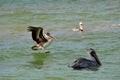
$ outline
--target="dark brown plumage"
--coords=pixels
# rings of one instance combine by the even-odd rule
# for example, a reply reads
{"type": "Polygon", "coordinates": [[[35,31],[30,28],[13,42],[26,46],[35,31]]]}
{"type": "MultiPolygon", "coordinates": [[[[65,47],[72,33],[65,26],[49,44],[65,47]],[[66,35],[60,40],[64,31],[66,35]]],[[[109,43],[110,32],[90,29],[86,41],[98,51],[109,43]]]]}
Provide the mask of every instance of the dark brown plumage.
{"type": "Polygon", "coordinates": [[[43,28],[41,27],[36,27],[30,26],[27,28],[29,29],[27,30],[32,32],[32,38],[35,42],[36,41],[37,44],[42,43],[40,42],[44,43],[48,41],[44,36],[43,33],[43,28]]]}
{"type": "Polygon", "coordinates": [[[99,59],[96,54],[95,50],[91,48],[87,50],[89,55],[90,55],[91,59],[91,60],[83,58],[80,58],[76,60],[70,65],[68,66],[71,67],[74,69],[81,69],[86,68],[97,67],[101,66],[101,63],[99,59]]]}

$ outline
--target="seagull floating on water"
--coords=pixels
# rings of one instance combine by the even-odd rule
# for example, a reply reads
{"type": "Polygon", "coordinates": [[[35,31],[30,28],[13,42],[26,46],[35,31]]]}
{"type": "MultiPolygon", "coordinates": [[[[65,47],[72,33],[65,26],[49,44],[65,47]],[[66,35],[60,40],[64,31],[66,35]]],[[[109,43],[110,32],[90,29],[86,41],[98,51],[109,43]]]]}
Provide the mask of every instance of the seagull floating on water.
{"type": "Polygon", "coordinates": [[[90,60],[85,58],[80,58],[76,60],[70,65],[68,66],[71,67],[74,69],[93,69],[91,70],[97,69],[100,65],[101,67],[101,63],[99,59],[96,54],[95,50],[91,48],[87,50],[87,52],[91,58],[90,60]]]}
{"type": "Polygon", "coordinates": [[[83,23],[81,21],[79,24],[79,27],[73,28],[72,31],[83,31],[83,23]]]}
{"type": "Polygon", "coordinates": [[[32,47],[33,50],[37,50],[40,49],[44,50],[46,47],[50,45],[50,43],[54,40],[52,39],[56,39],[52,36],[51,35],[51,34],[47,32],[48,33],[43,34],[43,28],[42,27],[38,27],[30,26],[27,28],[29,29],[27,30],[32,32],[32,38],[37,44],[32,47]]]}

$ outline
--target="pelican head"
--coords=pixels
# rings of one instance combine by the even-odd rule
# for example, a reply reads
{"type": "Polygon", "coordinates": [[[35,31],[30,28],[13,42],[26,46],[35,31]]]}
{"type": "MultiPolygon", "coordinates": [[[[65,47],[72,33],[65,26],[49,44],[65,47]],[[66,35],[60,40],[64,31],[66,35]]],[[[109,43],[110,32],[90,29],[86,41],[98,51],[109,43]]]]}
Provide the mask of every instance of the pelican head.
{"type": "Polygon", "coordinates": [[[48,32],[46,32],[45,35],[46,38],[51,38],[51,34],[48,32]]]}
{"type": "Polygon", "coordinates": [[[83,31],[83,23],[81,22],[79,22],[79,25],[80,31],[83,31]]]}
{"type": "Polygon", "coordinates": [[[97,62],[98,65],[101,65],[101,63],[99,59],[96,54],[95,50],[91,48],[86,50],[88,51],[87,52],[93,61],[97,62]]]}
{"type": "Polygon", "coordinates": [[[94,52],[95,54],[95,50],[91,48],[89,48],[88,50],[87,48],[87,53],[91,53],[94,52]]]}
{"type": "Polygon", "coordinates": [[[80,22],[79,21],[79,25],[82,25],[84,23],[80,22]]]}
{"type": "Polygon", "coordinates": [[[52,35],[48,32],[47,33],[46,31],[45,36],[48,40],[55,38],[52,36],[50,36],[52,35]]]}
{"type": "Polygon", "coordinates": [[[52,35],[48,32],[46,32],[45,35],[49,36],[52,35]]]}

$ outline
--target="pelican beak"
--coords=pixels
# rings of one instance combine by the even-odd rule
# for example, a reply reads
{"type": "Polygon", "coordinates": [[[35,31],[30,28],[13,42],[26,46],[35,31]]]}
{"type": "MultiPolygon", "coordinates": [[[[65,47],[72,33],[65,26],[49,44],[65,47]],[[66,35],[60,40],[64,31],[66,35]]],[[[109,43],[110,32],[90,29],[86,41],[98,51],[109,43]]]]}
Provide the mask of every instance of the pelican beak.
{"type": "Polygon", "coordinates": [[[57,40],[56,36],[55,38],[54,36],[53,39],[57,40]]]}
{"type": "Polygon", "coordinates": [[[71,63],[73,64],[68,65],[68,67],[72,67],[76,64],[75,63],[71,63]]]}

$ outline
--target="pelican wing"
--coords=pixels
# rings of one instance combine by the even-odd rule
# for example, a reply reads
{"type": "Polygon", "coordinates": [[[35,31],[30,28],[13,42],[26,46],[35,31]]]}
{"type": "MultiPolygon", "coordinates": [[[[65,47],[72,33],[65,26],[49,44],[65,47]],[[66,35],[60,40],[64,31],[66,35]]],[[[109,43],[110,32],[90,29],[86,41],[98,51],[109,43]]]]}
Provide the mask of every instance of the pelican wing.
{"type": "Polygon", "coordinates": [[[91,66],[95,66],[97,64],[95,62],[84,58],[80,58],[78,59],[72,63],[72,67],[75,69],[78,69],[87,68],[91,66]]]}
{"type": "Polygon", "coordinates": [[[43,28],[41,27],[36,27],[30,26],[27,28],[29,29],[27,30],[32,32],[32,39],[38,43],[39,43],[39,41],[43,42],[47,42],[47,40],[43,35],[43,28]]]}
{"type": "Polygon", "coordinates": [[[47,42],[48,40],[44,37],[43,32],[43,28],[42,27],[38,27],[40,28],[39,33],[39,39],[43,41],[43,42],[47,42]]]}

